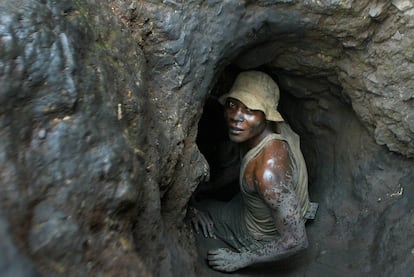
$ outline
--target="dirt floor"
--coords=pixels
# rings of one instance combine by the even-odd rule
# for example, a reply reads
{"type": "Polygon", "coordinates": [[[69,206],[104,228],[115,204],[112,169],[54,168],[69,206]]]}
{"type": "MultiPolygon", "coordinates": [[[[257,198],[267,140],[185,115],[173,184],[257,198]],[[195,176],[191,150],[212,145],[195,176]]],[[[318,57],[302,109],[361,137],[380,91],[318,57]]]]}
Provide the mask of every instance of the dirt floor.
{"type": "Polygon", "coordinates": [[[219,277],[224,276],[270,276],[293,277],[337,277],[348,276],[346,277],[369,276],[369,273],[362,273],[360,268],[352,268],[347,262],[349,253],[343,250],[337,248],[341,246],[336,239],[324,237],[322,233],[318,231],[319,226],[323,219],[318,224],[314,223],[307,224],[307,228],[310,245],[309,248],[302,253],[295,256],[279,262],[263,264],[243,269],[233,273],[223,273],[212,270],[207,264],[205,258],[207,250],[212,248],[223,247],[220,244],[212,240],[200,239],[201,234],[197,237],[199,242],[199,262],[195,272],[197,276],[219,277]]]}

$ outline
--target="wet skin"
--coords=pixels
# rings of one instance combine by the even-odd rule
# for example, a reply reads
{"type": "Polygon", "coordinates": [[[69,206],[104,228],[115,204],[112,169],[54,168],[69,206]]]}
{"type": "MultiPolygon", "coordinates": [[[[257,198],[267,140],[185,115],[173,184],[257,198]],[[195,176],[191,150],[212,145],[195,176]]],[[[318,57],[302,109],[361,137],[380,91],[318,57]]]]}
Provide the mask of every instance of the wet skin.
{"type": "MultiPolygon", "coordinates": [[[[276,261],[296,253],[308,246],[304,222],[300,213],[300,205],[295,193],[290,162],[288,146],[286,142],[278,140],[273,140],[267,143],[258,155],[248,163],[243,176],[249,190],[256,192],[266,205],[270,208],[272,216],[280,236],[274,240],[269,240],[264,247],[255,251],[248,250],[239,252],[235,252],[227,248],[214,249],[208,252],[208,263],[215,270],[227,272],[231,272],[247,266],[261,262],[276,261]]],[[[236,99],[228,98],[225,107],[225,114],[230,139],[241,144],[244,153],[257,145],[265,137],[272,132],[263,112],[252,110],[236,99]]],[[[203,215],[192,220],[197,232],[200,226],[205,236],[214,237],[213,221],[207,216],[203,215]]]]}
{"type": "Polygon", "coordinates": [[[258,144],[270,131],[268,130],[265,115],[262,111],[256,110],[252,110],[245,106],[243,103],[236,99],[228,98],[225,104],[225,117],[228,128],[228,132],[229,138],[233,141],[237,143],[242,143],[248,148],[252,148],[258,144]]]}

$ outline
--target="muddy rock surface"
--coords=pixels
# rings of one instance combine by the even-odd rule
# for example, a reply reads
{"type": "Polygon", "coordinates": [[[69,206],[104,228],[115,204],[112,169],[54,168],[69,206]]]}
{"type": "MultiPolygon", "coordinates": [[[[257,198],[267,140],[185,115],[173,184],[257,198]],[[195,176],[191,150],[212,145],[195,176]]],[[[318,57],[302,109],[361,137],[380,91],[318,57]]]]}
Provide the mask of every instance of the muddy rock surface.
{"type": "Polygon", "coordinates": [[[94,0],[3,0],[0,4],[0,233],[0,276],[223,276],[207,268],[198,253],[187,217],[188,204],[197,187],[209,179],[214,163],[214,146],[224,134],[220,126],[221,115],[215,99],[227,91],[238,72],[249,69],[263,70],[277,80],[281,89],[280,111],[301,138],[302,148],[308,166],[310,197],[320,205],[317,218],[307,226],[311,246],[301,256],[282,263],[269,264],[241,270],[236,276],[407,276],[414,274],[414,214],[414,66],[414,4],[407,0],[328,0],[192,1],[114,0],[101,2],[94,0]]]}

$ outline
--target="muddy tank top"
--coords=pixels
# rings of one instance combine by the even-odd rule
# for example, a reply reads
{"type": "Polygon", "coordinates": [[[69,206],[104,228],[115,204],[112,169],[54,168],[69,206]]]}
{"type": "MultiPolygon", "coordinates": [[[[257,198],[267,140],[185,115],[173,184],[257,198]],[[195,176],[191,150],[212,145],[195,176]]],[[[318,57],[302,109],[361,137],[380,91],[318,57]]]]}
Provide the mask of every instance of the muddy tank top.
{"type": "Polygon", "coordinates": [[[292,184],[294,188],[301,207],[301,215],[305,215],[309,205],[308,186],[308,178],[306,166],[303,156],[300,150],[299,136],[291,130],[287,124],[281,124],[281,134],[271,134],[267,136],[255,147],[249,150],[243,158],[241,162],[241,167],[239,179],[241,192],[244,204],[243,215],[245,226],[249,234],[257,240],[264,240],[271,239],[278,235],[277,229],[274,223],[270,209],[259,196],[257,193],[247,191],[247,185],[244,180],[244,173],[246,168],[250,161],[256,157],[262,150],[266,144],[272,140],[281,140],[286,141],[289,147],[289,155],[291,160],[292,178],[292,184]]]}

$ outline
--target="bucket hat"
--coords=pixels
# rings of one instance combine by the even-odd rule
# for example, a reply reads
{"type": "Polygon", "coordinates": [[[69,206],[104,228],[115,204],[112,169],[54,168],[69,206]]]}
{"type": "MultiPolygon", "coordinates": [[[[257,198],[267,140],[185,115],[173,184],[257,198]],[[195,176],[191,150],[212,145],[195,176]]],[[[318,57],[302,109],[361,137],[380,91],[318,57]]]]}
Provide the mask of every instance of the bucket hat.
{"type": "Polygon", "coordinates": [[[223,106],[225,103],[227,98],[233,98],[239,100],[248,108],[254,110],[259,110],[265,113],[266,119],[272,121],[281,122],[285,120],[277,110],[280,95],[279,88],[275,81],[266,73],[258,71],[245,71],[238,75],[230,91],[219,98],[218,100],[223,106]]]}

